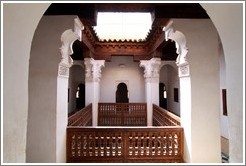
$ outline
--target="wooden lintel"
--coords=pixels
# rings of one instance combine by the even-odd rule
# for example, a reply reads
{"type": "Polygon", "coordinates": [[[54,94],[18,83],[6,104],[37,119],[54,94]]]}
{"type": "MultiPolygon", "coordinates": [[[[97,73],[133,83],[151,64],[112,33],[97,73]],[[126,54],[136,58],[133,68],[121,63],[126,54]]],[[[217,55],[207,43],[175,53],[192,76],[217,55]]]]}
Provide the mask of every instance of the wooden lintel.
{"type": "Polygon", "coordinates": [[[149,52],[153,52],[159,48],[164,41],[165,43],[165,34],[163,31],[155,41],[152,45],[151,43],[151,47],[149,48],[149,52]]]}
{"type": "Polygon", "coordinates": [[[170,19],[166,18],[153,18],[152,28],[153,27],[163,27],[167,24],[170,19]]]}

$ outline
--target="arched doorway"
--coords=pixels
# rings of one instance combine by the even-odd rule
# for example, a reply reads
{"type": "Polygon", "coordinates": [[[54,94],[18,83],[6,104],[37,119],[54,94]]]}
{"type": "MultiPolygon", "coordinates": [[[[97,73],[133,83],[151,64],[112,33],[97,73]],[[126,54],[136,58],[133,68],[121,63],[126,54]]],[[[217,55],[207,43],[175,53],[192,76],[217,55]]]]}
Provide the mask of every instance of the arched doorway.
{"type": "Polygon", "coordinates": [[[118,84],[116,92],[116,103],[128,103],[129,101],[128,94],[127,85],[125,83],[121,83],[119,84],[118,84]]]}
{"type": "Polygon", "coordinates": [[[159,106],[165,109],[167,109],[167,92],[166,87],[164,83],[159,83],[159,106]]]}
{"type": "Polygon", "coordinates": [[[85,107],[85,85],[82,83],[78,85],[76,95],[76,109],[79,110],[85,107]]]}
{"type": "MultiPolygon", "coordinates": [[[[236,43],[232,45],[228,44],[229,40],[225,40],[228,38],[230,39],[232,37],[229,37],[235,34],[231,33],[227,33],[228,31],[230,32],[230,26],[225,26],[228,24],[232,24],[230,23],[223,22],[223,24],[220,24],[223,19],[223,18],[219,19],[215,19],[213,20],[219,28],[224,29],[223,33],[220,31],[223,37],[224,35],[223,42],[227,44],[227,46],[231,46],[226,48],[227,54],[225,55],[235,55],[233,56],[227,56],[227,58],[228,62],[232,62],[231,59],[236,60],[237,63],[242,62],[240,58],[242,54],[241,55],[240,51],[233,54],[230,54],[230,52],[232,52],[235,50],[239,51],[238,47],[237,43],[236,43]],[[235,58],[235,56],[239,58],[235,58]],[[235,48],[236,46],[236,49],[232,49],[235,48]],[[227,27],[227,29],[224,28],[227,27]]],[[[238,110],[242,110],[239,103],[242,100],[234,100],[230,103],[228,104],[232,105],[231,108],[239,105],[234,112],[232,120],[233,119],[237,119],[234,117],[239,117],[243,118],[244,117],[239,115],[242,113],[236,110],[238,110]]],[[[229,94],[229,96],[237,96],[241,97],[242,91],[240,90],[241,86],[241,84],[238,80],[236,83],[236,86],[234,82],[233,86],[238,88],[229,94]]],[[[240,69],[239,71],[237,67],[235,70],[233,70],[235,73],[232,72],[228,74],[229,76],[228,80],[232,80],[234,81],[239,79],[229,79],[232,78],[238,78],[239,75],[240,77],[240,69]],[[239,74],[234,74],[237,72],[239,72],[239,74]]],[[[207,6],[203,4],[204,7],[206,7],[206,9],[211,9],[211,11],[207,10],[212,14],[213,17],[215,15],[213,11],[215,11],[214,8],[216,9],[216,8],[220,9],[222,7],[212,4],[212,6],[211,8],[209,3],[207,6]]],[[[233,20],[237,20],[236,23],[236,25],[240,25],[239,26],[235,26],[236,30],[235,31],[240,33],[239,28],[241,24],[241,19],[237,17],[237,19],[230,19],[233,20]]],[[[241,145],[241,142],[243,141],[238,141],[238,137],[234,139],[233,140],[234,145],[241,145]]],[[[233,18],[233,16],[237,16],[238,12],[242,12],[240,11],[242,10],[231,10],[233,11],[237,11],[237,13],[236,14],[233,13],[232,17],[225,17],[225,15],[222,16],[225,18],[233,18]]],[[[27,81],[24,76],[21,80],[19,77],[15,77],[19,79],[19,80],[17,81],[27,83],[27,81]]],[[[233,128],[232,127],[233,130],[231,131],[233,131],[231,135],[237,134],[238,131],[240,132],[240,130],[233,128]]],[[[21,60],[23,60],[23,56],[28,56],[28,54],[20,52],[21,56],[21,60]]],[[[36,17],[38,16],[32,15],[31,18],[35,17],[35,20],[38,20],[40,18],[39,14],[37,19],[36,17]]],[[[232,68],[232,67],[231,63],[227,63],[229,64],[228,70],[231,71],[232,68]]],[[[227,15],[231,15],[231,13],[226,12],[225,13],[224,10],[220,11],[227,15]]],[[[32,34],[32,30],[31,32],[28,28],[26,31],[28,31],[27,35],[28,35],[32,34]]],[[[236,41],[238,41],[237,39],[244,35],[237,35],[236,37],[236,41]]],[[[236,152],[239,151],[235,147],[235,151],[233,148],[232,152],[236,152]]],[[[244,121],[238,120],[236,121],[241,124],[244,121]]],[[[238,7],[236,6],[230,8],[234,9],[238,9],[238,7]]],[[[236,125],[241,129],[242,129],[242,125],[236,125]]],[[[235,159],[231,161],[241,161],[241,159],[239,160],[235,159]]],[[[19,67],[21,70],[22,71],[23,66],[19,66],[19,67]]],[[[23,98],[27,98],[27,94],[26,96],[25,93],[23,98]]],[[[19,59],[17,58],[14,60],[18,62],[19,59]]],[[[239,159],[242,155],[237,155],[239,159]]],[[[244,146],[233,146],[236,147],[242,147],[244,146]]],[[[13,79],[11,76],[11,80],[13,83],[13,79]]],[[[13,35],[14,37],[18,36],[18,34],[17,35],[13,35]]],[[[10,62],[13,63],[13,62],[12,58],[10,62]]],[[[231,153],[234,154],[240,154],[238,153],[231,153]]],[[[28,48],[25,50],[29,50],[29,46],[28,48]]],[[[11,84],[7,85],[11,87],[11,84]]],[[[24,117],[27,114],[23,114],[24,117]]],[[[26,26],[28,24],[25,24],[25,28],[26,26]]],[[[228,9],[225,10],[228,11],[228,9]]],[[[4,55],[9,55],[7,54],[6,54],[4,55]]],[[[29,119],[28,122],[30,122],[29,119]]],[[[14,145],[13,143],[12,147],[14,145]]],[[[12,9],[11,12],[13,11],[12,9]]],[[[33,23],[34,24],[37,22],[33,23]]]]}
{"type": "Polygon", "coordinates": [[[85,72],[83,64],[83,61],[73,61],[73,65],[71,66],[69,70],[68,90],[68,115],[70,115],[78,111],[86,105],[84,104],[85,98],[85,72]]]}

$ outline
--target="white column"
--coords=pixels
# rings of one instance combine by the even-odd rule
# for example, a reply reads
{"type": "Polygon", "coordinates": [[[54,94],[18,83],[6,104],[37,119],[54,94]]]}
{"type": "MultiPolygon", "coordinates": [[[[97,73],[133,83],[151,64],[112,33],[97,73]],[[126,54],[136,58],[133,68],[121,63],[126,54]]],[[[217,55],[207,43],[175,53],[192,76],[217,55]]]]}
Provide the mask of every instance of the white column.
{"type": "Polygon", "coordinates": [[[141,60],[140,63],[140,67],[144,67],[145,69],[144,73],[145,81],[145,97],[147,105],[147,126],[152,126],[153,124],[153,104],[159,105],[159,74],[161,62],[161,59],[159,58],[153,58],[150,60],[141,60]]]}
{"type": "Polygon", "coordinates": [[[78,36],[70,29],[65,31],[64,31],[61,37],[61,39],[62,45],[60,49],[62,57],[61,61],[59,64],[57,80],[57,93],[56,124],[56,162],[57,162],[61,163],[66,162],[66,134],[68,109],[68,101],[67,103],[68,95],[68,88],[69,68],[71,67],[72,63],[72,59],[70,56],[73,52],[72,48],[72,44],[78,39],[78,36]]]}
{"type": "Polygon", "coordinates": [[[97,126],[98,122],[98,105],[100,93],[100,85],[101,69],[104,65],[105,64],[105,60],[95,60],[91,58],[85,58],[84,61],[86,69],[85,89],[86,97],[86,102],[85,100],[86,105],[92,103],[92,126],[97,126]]]}
{"type": "Polygon", "coordinates": [[[57,80],[57,105],[56,128],[56,153],[56,162],[66,162],[66,130],[68,119],[67,117],[68,113],[68,104],[67,100],[68,96],[67,90],[68,88],[69,66],[63,63],[59,63],[59,68],[57,80]]]}
{"type": "Polygon", "coordinates": [[[192,155],[191,157],[192,151],[192,127],[191,123],[192,121],[191,116],[192,118],[191,101],[191,80],[189,72],[189,67],[188,63],[185,64],[177,66],[179,67],[180,87],[180,108],[181,126],[183,127],[184,131],[184,154],[183,159],[187,162],[191,162],[192,160],[192,155]]]}

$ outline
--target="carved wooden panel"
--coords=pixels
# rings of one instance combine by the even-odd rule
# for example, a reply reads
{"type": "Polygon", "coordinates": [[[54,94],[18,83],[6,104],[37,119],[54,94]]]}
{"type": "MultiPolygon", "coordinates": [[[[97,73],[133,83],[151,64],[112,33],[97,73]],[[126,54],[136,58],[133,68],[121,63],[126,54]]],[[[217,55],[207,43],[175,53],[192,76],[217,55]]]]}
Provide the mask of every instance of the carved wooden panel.
{"type": "Polygon", "coordinates": [[[169,127],[147,128],[97,128],[80,128],[68,127],[67,132],[67,162],[182,162],[183,152],[183,128],[179,127],[169,127]]]}
{"type": "Polygon", "coordinates": [[[147,107],[146,103],[99,103],[98,106],[98,125],[101,126],[146,126],[147,124],[147,107]]]}
{"type": "Polygon", "coordinates": [[[72,115],[68,118],[68,126],[91,126],[92,124],[92,104],[88,105],[88,106],[84,108],[72,115]]]}

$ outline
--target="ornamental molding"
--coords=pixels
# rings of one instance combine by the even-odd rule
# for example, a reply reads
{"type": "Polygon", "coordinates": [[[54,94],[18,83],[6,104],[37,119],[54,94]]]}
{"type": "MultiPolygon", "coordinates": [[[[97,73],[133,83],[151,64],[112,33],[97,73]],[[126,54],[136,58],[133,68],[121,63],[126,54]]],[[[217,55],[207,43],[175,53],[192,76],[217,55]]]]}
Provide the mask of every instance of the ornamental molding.
{"type": "Polygon", "coordinates": [[[84,30],[84,26],[78,17],[74,19],[74,33],[78,35],[79,37],[79,41],[82,41],[82,31],[84,30]]]}
{"type": "Polygon", "coordinates": [[[179,31],[175,31],[173,25],[173,21],[171,20],[163,29],[164,32],[165,30],[165,37],[166,41],[170,39],[171,40],[175,41],[176,49],[177,49],[176,52],[178,55],[177,60],[176,58],[176,63],[178,66],[183,64],[187,64],[188,63],[187,58],[188,48],[186,46],[186,39],[185,35],[181,32],[179,31]]]}
{"type": "Polygon", "coordinates": [[[101,40],[100,41],[96,33],[92,27],[85,26],[83,32],[83,41],[86,42],[92,47],[95,54],[98,53],[102,54],[103,53],[108,53],[113,54],[118,53],[122,55],[123,54],[132,54],[140,56],[141,55],[152,52],[156,49],[156,44],[160,44],[160,38],[164,38],[164,33],[161,27],[155,27],[149,31],[148,35],[147,36],[144,40],[101,40]]]}
{"type": "Polygon", "coordinates": [[[188,62],[187,64],[180,65],[179,68],[179,77],[186,77],[190,76],[190,70],[188,62]]]}
{"type": "Polygon", "coordinates": [[[72,63],[72,58],[69,56],[74,53],[73,52],[72,46],[75,41],[79,39],[79,36],[70,29],[69,29],[65,31],[64,31],[61,36],[61,39],[62,45],[60,49],[60,50],[62,57],[61,62],[59,63],[66,65],[64,66],[68,66],[71,67],[72,63]]]}
{"type": "Polygon", "coordinates": [[[153,58],[149,60],[140,60],[140,67],[143,67],[145,69],[144,72],[145,81],[148,82],[154,82],[159,81],[159,75],[161,63],[161,58],[153,58]]]}
{"type": "Polygon", "coordinates": [[[101,75],[101,71],[102,67],[106,66],[105,65],[105,60],[95,60],[92,58],[85,58],[84,60],[86,76],[86,81],[89,82],[100,82],[101,75]]]}
{"type": "Polygon", "coordinates": [[[59,65],[58,72],[58,76],[67,77],[68,79],[69,75],[69,68],[71,67],[63,63],[60,63],[59,65]]]}

